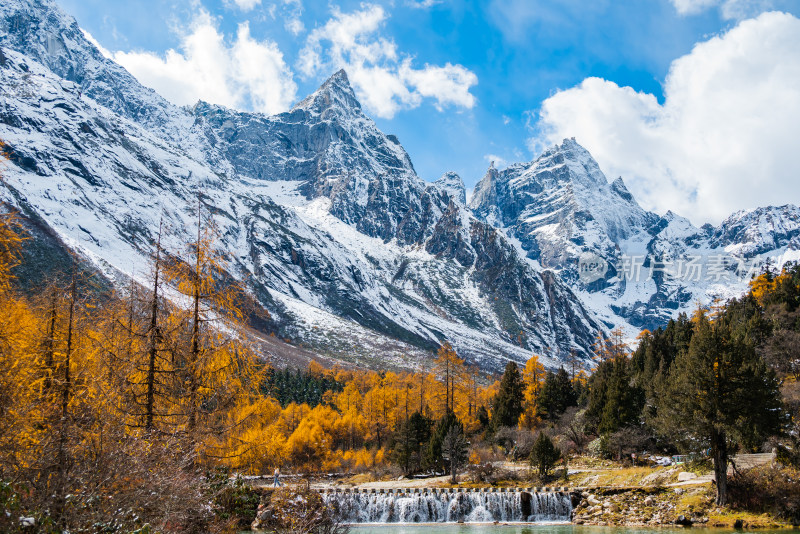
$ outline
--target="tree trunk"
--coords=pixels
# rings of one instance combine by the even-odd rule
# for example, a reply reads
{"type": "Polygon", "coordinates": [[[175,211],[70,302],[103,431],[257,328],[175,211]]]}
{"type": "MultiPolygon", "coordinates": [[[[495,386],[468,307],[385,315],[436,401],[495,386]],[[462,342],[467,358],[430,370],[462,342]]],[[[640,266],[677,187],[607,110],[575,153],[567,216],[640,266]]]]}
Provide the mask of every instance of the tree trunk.
{"type": "Polygon", "coordinates": [[[189,369],[189,397],[189,413],[188,428],[190,432],[195,430],[197,423],[197,400],[199,385],[198,368],[200,353],[200,298],[201,272],[201,235],[200,208],[198,202],[198,227],[196,255],[196,262],[194,275],[192,329],[189,369]]]}
{"type": "Polygon", "coordinates": [[[410,384],[406,381],[405,402],[405,422],[404,441],[405,451],[404,471],[407,476],[409,474],[411,450],[411,430],[409,418],[409,412],[408,401],[410,384]]]}
{"type": "Polygon", "coordinates": [[[449,379],[450,381],[449,374],[449,363],[450,365],[449,358],[445,360],[445,382],[446,398],[445,415],[450,411],[450,400],[449,396],[450,394],[449,379]]]}
{"type": "Polygon", "coordinates": [[[716,484],[716,504],[721,506],[727,504],[727,483],[728,453],[725,433],[715,431],[712,436],[712,450],[714,457],[714,469],[716,484]]]}
{"type": "Polygon", "coordinates": [[[420,373],[420,406],[419,410],[421,414],[424,414],[424,378],[424,372],[425,374],[424,368],[420,373]]]}
{"type": "Polygon", "coordinates": [[[158,298],[160,259],[161,237],[161,224],[164,222],[160,223],[155,262],[154,269],[154,280],[151,307],[151,312],[149,330],[148,364],[147,385],[146,410],[146,418],[145,427],[148,431],[152,429],[154,416],[155,388],[156,364],[159,334],[158,329],[158,298]]]}
{"type": "Polygon", "coordinates": [[[52,387],[52,376],[54,372],[55,338],[56,334],[58,299],[58,286],[54,284],[52,288],[51,304],[49,324],[45,341],[45,358],[46,376],[44,384],[44,390],[49,395],[52,387]]]}
{"type": "Polygon", "coordinates": [[[71,286],[70,305],[68,315],[66,346],[64,360],[64,369],[61,399],[59,433],[57,459],[57,489],[54,507],[54,519],[58,525],[65,529],[66,525],[66,517],[65,513],[68,466],[67,453],[69,404],[71,395],[71,378],[70,369],[73,346],[74,316],[74,311],[77,299],[77,277],[74,272],[71,286]]]}

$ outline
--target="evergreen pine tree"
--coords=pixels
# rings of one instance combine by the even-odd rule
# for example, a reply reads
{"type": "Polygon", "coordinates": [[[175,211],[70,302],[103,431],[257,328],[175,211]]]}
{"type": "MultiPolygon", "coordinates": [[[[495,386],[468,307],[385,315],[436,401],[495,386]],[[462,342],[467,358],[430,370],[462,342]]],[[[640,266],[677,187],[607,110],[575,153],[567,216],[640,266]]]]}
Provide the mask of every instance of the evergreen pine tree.
{"type": "Polygon", "coordinates": [[[642,391],[632,384],[632,378],[629,368],[629,362],[624,359],[616,359],[608,362],[610,368],[605,389],[602,407],[600,408],[598,428],[600,432],[614,432],[626,426],[633,425],[639,421],[644,403],[644,396],[642,391]]]}
{"type": "Polygon", "coordinates": [[[425,446],[430,442],[432,421],[417,411],[412,414],[407,420],[403,420],[399,423],[394,440],[395,444],[394,453],[395,461],[404,468],[406,474],[421,470],[424,458],[425,446]]]}
{"type": "Polygon", "coordinates": [[[504,426],[513,427],[517,425],[519,418],[523,411],[523,406],[524,390],[525,386],[516,363],[510,361],[506,366],[500,385],[499,390],[494,400],[492,419],[492,425],[494,429],[504,426]]]}
{"type": "Polygon", "coordinates": [[[443,455],[443,444],[446,436],[452,427],[459,427],[463,434],[463,425],[458,419],[454,412],[449,411],[438,421],[432,433],[428,446],[426,461],[427,466],[436,470],[444,470],[446,467],[443,455]]]}
{"type": "Polygon", "coordinates": [[[557,373],[549,372],[547,374],[539,396],[539,405],[541,409],[542,416],[552,421],[557,420],[569,406],[577,406],[577,396],[568,374],[564,368],[560,368],[557,373]]]}
{"type": "Polygon", "coordinates": [[[706,447],[710,448],[713,457],[718,505],[727,504],[727,473],[729,452],[736,443],[753,446],[771,433],[779,431],[783,420],[783,414],[779,384],[774,374],[757,354],[747,338],[732,330],[724,317],[713,324],[701,311],[695,317],[695,330],[687,351],[679,354],[669,377],[657,398],[659,412],[657,422],[665,434],[675,439],[685,436],[685,447],[695,450],[706,447]]]}
{"type": "Polygon", "coordinates": [[[490,420],[489,413],[485,406],[481,405],[477,411],[477,419],[481,429],[484,430],[490,426],[490,420]]]}
{"type": "Polygon", "coordinates": [[[540,432],[533,446],[530,457],[531,466],[535,468],[540,477],[545,477],[549,476],[552,469],[557,461],[561,458],[561,454],[547,434],[544,432],[540,432]]]}
{"type": "Polygon", "coordinates": [[[443,459],[449,470],[451,478],[451,483],[457,483],[457,470],[466,462],[467,458],[468,443],[464,435],[463,428],[461,425],[452,425],[444,438],[442,445],[443,459]]]}

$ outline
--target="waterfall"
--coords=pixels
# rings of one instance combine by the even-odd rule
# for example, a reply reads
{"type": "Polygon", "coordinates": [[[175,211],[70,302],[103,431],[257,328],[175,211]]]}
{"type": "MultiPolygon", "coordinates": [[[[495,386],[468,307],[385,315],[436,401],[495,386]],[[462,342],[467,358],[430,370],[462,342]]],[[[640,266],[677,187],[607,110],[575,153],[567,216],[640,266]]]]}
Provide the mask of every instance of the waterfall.
{"type": "Polygon", "coordinates": [[[351,493],[327,492],[322,496],[330,508],[346,523],[385,523],[492,522],[516,522],[569,521],[572,509],[570,493],[561,492],[495,491],[416,490],[415,492],[399,490],[394,492],[356,492],[351,493]]]}

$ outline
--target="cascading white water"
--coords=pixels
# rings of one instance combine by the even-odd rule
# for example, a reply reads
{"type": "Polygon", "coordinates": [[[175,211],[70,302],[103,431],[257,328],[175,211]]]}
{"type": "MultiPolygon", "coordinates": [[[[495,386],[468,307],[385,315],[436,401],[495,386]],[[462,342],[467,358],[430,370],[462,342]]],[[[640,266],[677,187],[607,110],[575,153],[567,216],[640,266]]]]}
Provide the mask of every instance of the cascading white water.
{"type": "Polygon", "coordinates": [[[524,491],[501,492],[470,491],[466,492],[424,491],[420,493],[401,492],[397,493],[327,493],[322,496],[330,508],[346,523],[411,523],[434,522],[517,522],[568,521],[572,510],[571,499],[569,493],[532,493],[524,491]]]}

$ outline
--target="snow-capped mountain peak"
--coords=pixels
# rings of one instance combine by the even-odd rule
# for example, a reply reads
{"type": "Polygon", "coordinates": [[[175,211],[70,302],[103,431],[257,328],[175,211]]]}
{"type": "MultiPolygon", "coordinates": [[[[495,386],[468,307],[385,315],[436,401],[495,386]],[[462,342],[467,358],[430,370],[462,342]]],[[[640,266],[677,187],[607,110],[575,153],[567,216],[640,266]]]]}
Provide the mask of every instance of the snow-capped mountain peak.
{"type": "Polygon", "coordinates": [[[723,247],[730,247],[749,254],[760,254],[783,247],[788,247],[793,250],[800,250],[800,208],[792,204],[782,206],[773,206],[739,211],[726,218],[714,233],[712,244],[723,247]]]}
{"type": "Polygon", "coordinates": [[[687,219],[670,211],[660,217],[641,208],[620,177],[609,183],[590,153],[573,139],[565,139],[562,143],[547,150],[533,162],[514,164],[501,171],[491,168],[477,186],[470,205],[477,215],[519,241],[529,260],[542,267],[554,269],[579,292],[595,311],[609,323],[627,325],[629,330],[657,327],[675,314],[714,297],[728,298],[744,291],[750,277],[769,256],[776,264],[800,258],[800,211],[794,206],[760,208],[735,213],[717,228],[705,224],[700,230],[687,219]],[[586,268],[600,268],[586,275],[586,268]]]}
{"type": "Polygon", "coordinates": [[[180,109],[168,104],[166,100],[151,89],[141,86],[132,75],[119,65],[108,59],[87,39],[74,18],[63,11],[54,0],[9,0],[0,3],[0,31],[3,46],[17,50],[27,57],[40,63],[60,77],[77,84],[82,93],[124,117],[153,126],[167,126],[162,133],[166,134],[175,129],[168,126],[186,116],[180,109]]]}
{"type": "Polygon", "coordinates": [[[620,176],[612,182],[611,187],[612,191],[613,191],[623,199],[628,202],[631,203],[635,202],[632,194],[630,193],[625,184],[622,177],[620,176]]]}
{"type": "Polygon", "coordinates": [[[645,232],[659,218],[646,212],[638,205],[620,179],[610,185],[590,153],[573,139],[565,139],[562,143],[549,149],[533,162],[512,165],[501,171],[490,168],[477,187],[470,206],[477,214],[498,227],[504,228],[520,241],[529,258],[546,267],[562,270],[575,266],[575,258],[587,252],[610,258],[615,252],[617,242],[645,232]]]}
{"type": "Polygon", "coordinates": [[[547,150],[528,167],[525,172],[511,179],[517,187],[524,187],[527,180],[534,180],[547,183],[558,182],[570,182],[589,187],[607,184],[607,181],[591,154],[573,138],[563,140],[561,144],[547,150]]]}
{"type": "Polygon", "coordinates": [[[346,115],[362,115],[362,108],[350,84],[346,71],[341,69],[324,82],[319,89],[295,105],[292,111],[301,109],[313,114],[322,115],[337,112],[346,115]]]}
{"type": "Polygon", "coordinates": [[[450,171],[445,173],[431,185],[440,189],[450,195],[453,200],[466,207],[466,189],[463,181],[457,173],[450,171]]]}

